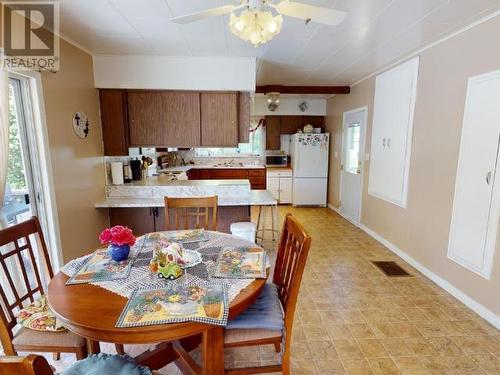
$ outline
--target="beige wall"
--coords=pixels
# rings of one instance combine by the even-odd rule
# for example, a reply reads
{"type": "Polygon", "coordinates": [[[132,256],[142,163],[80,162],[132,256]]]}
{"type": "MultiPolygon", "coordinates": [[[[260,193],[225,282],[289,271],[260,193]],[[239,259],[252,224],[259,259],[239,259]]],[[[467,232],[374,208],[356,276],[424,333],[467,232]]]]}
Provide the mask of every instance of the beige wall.
{"type": "MultiPolygon", "coordinates": [[[[424,266],[496,314],[500,317],[500,253],[498,244],[491,279],[487,280],[462,267],[447,258],[447,249],[455,181],[466,91],[467,79],[472,76],[500,69],[500,49],[495,47],[500,30],[500,17],[497,17],[421,53],[409,180],[408,207],[404,209],[367,194],[369,162],[365,162],[361,223],[394,244],[424,266]]],[[[353,87],[350,95],[336,96],[329,100],[327,111],[327,128],[333,134],[329,186],[329,202],[338,208],[342,116],[342,112],[367,105],[369,109],[366,152],[370,152],[375,78],[371,78],[353,87]]]]}
{"type": "Polygon", "coordinates": [[[49,145],[61,238],[64,262],[92,251],[98,244],[98,233],[109,224],[107,210],[96,210],[94,204],[105,197],[104,184],[105,185],[102,137],[102,131],[99,114],[98,92],[94,87],[93,60],[90,55],[71,44],[60,39],[60,69],[57,73],[41,72],[49,145]],[[85,140],[81,140],[73,133],[72,118],[75,111],[83,111],[90,119],[90,134],[85,140]]]}
{"type": "Polygon", "coordinates": [[[107,210],[95,210],[94,203],[104,197],[104,174],[102,136],[99,114],[97,90],[94,88],[92,56],[61,39],[60,71],[56,73],[42,72],[42,82],[50,150],[59,221],[64,262],[89,252],[98,244],[97,235],[108,224],[107,210]],[[74,134],[72,126],[72,117],[75,111],[83,111],[88,117],[91,125],[89,136],[84,140],[80,139],[74,134]]]}

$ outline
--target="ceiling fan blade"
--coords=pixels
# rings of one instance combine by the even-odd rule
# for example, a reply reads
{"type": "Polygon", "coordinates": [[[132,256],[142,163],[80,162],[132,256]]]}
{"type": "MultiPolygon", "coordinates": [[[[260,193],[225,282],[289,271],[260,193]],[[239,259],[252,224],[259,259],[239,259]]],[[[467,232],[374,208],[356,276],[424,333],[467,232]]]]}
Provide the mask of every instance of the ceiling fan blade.
{"type": "Polygon", "coordinates": [[[288,16],[305,20],[310,19],[315,22],[330,25],[337,25],[342,22],[346,15],[346,12],[328,8],[324,8],[306,4],[286,0],[279,3],[274,7],[282,14],[288,16]]]}
{"type": "Polygon", "coordinates": [[[180,24],[184,24],[200,20],[205,18],[222,15],[230,13],[235,10],[241,7],[239,6],[227,5],[225,6],[217,7],[194,13],[182,16],[171,18],[170,21],[180,24]]]}

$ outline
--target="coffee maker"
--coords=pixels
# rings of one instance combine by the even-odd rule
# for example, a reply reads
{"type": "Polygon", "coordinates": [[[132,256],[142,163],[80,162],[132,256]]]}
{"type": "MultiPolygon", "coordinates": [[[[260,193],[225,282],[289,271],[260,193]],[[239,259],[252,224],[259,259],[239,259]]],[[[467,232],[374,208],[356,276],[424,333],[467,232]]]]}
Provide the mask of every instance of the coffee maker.
{"type": "Polygon", "coordinates": [[[136,158],[135,160],[131,160],[130,162],[130,166],[132,173],[132,180],[138,181],[136,180],[141,180],[142,176],[142,161],[136,158]]]}

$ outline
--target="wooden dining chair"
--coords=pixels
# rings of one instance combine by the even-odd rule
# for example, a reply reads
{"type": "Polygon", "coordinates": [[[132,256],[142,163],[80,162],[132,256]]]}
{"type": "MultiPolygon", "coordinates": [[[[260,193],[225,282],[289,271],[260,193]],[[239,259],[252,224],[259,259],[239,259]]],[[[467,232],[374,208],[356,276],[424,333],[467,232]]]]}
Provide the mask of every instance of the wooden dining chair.
{"type": "Polygon", "coordinates": [[[274,344],[276,351],[280,352],[281,344],[284,343],[281,364],[258,367],[227,369],[225,374],[248,374],[277,372],[281,371],[286,375],[290,374],[290,352],[293,321],[301,281],[306,261],[311,244],[311,238],[300,224],[291,214],[287,214],[285,218],[278,249],[273,279],[273,284],[267,284],[263,291],[256,301],[250,308],[235,319],[228,322],[224,336],[224,347],[229,348],[248,346],[258,346],[268,344],[274,344]],[[281,320],[278,325],[277,320],[281,320]]]}
{"type": "Polygon", "coordinates": [[[51,367],[43,356],[31,354],[25,357],[13,356],[4,356],[0,357],[0,375],[53,375],[54,373],[51,367]]]}
{"type": "Polygon", "coordinates": [[[216,231],[217,226],[217,208],[218,200],[217,196],[185,198],[176,198],[165,196],[165,230],[172,230],[203,229],[216,231]]]}
{"type": "Polygon", "coordinates": [[[19,224],[0,230],[0,273],[6,281],[1,283],[0,288],[0,341],[6,356],[16,356],[18,351],[25,352],[53,352],[57,358],[60,352],[75,353],[78,360],[87,357],[87,340],[69,331],[60,332],[36,331],[23,327],[19,327],[16,320],[17,313],[44,293],[44,289],[38,263],[43,267],[49,279],[53,278],[53,272],[45,241],[37,217],[33,216],[32,218],[19,224]],[[36,236],[40,256],[38,262],[30,235],[36,236]]]}

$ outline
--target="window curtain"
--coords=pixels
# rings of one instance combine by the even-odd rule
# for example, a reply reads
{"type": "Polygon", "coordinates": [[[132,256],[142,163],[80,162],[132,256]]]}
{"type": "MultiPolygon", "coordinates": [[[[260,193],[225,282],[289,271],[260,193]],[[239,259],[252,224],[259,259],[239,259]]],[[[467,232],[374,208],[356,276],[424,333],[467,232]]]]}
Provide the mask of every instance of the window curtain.
{"type": "Polygon", "coordinates": [[[6,219],[3,214],[1,208],[3,204],[6,187],[8,167],[8,148],[9,144],[8,142],[9,134],[8,111],[8,72],[0,68],[0,228],[5,227],[6,225],[6,219]]]}

